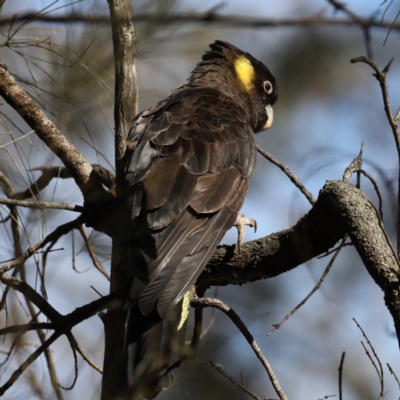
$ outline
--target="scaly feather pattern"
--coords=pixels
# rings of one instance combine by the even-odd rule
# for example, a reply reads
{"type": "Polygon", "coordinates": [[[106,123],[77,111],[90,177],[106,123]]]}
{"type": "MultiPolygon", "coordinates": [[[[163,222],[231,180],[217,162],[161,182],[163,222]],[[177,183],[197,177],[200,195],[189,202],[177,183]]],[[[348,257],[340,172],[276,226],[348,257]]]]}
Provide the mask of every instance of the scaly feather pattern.
{"type": "Polygon", "coordinates": [[[225,233],[234,223],[246,196],[249,179],[255,167],[256,153],[254,133],[264,126],[268,120],[265,106],[273,104],[277,96],[276,82],[267,68],[248,54],[225,42],[216,41],[193,72],[188,83],[174,91],[165,100],[137,115],[132,124],[127,143],[124,196],[126,201],[121,209],[130,208],[130,218],[123,220],[121,243],[126,246],[133,280],[128,282],[126,307],[130,308],[126,339],[129,391],[130,399],[149,399],[170,385],[183,358],[184,323],[179,332],[183,298],[200,274],[225,233]],[[265,94],[263,82],[267,78],[274,89],[273,93],[265,94]],[[246,69],[241,68],[237,77],[238,57],[246,61],[246,69]]]}

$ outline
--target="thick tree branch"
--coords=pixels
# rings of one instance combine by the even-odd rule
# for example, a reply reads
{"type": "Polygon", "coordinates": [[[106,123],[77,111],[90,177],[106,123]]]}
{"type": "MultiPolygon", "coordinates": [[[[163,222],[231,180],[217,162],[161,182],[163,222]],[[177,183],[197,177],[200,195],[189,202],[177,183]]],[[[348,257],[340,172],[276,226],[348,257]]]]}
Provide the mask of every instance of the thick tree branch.
{"type": "MultiPolygon", "coordinates": [[[[198,280],[198,284],[210,286],[217,285],[222,286],[230,284],[242,284],[261,279],[270,278],[291,270],[303,263],[319,255],[324,253],[344,236],[347,228],[343,221],[337,219],[329,211],[333,200],[330,196],[329,188],[339,186],[343,182],[331,182],[324,187],[312,209],[296,223],[292,228],[274,233],[268,236],[254,241],[248,242],[243,245],[240,253],[235,252],[235,246],[220,246],[214,253],[208,265],[198,280]]],[[[350,184],[345,187],[354,188],[350,184]]]]}
{"type": "Polygon", "coordinates": [[[290,270],[307,261],[325,252],[347,233],[351,239],[370,275],[383,291],[386,305],[390,312],[394,321],[397,336],[400,337],[400,300],[398,288],[400,278],[399,263],[386,234],[378,213],[372,203],[362,191],[353,186],[341,181],[330,181],[324,186],[314,207],[291,228],[245,244],[240,253],[235,253],[234,246],[222,246],[217,249],[207,267],[198,280],[198,285],[207,286],[217,285],[240,284],[261,279],[273,277],[290,270]]]}

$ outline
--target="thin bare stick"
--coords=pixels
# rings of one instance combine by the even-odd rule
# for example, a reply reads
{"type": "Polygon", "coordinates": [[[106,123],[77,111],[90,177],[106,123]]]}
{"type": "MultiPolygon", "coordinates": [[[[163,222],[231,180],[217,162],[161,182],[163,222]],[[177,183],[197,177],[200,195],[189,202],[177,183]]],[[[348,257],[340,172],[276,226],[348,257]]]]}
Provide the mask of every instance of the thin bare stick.
{"type": "Polygon", "coordinates": [[[378,197],[379,205],[379,209],[378,209],[381,220],[383,220],[383,202],[382,197],[380,192],[379,187],[376,181],[369,173],[362,169],[360,169],[359,172],[364,175],[367,179],[369,179],[373,186],[376,193],[378,197]]]}
{"type": "Polygon", "coordinates": [[[12,333],[24,333],[28,331],[40,329],[44,329],[51,330],[56,328],[55,324],[42,322],[40,323],[31,323],[19,325],[16,325],[0,329],[0,335],[6,335],[12,333]]]}
{"type": "Polygon", "coordinates": [[[379,366],[379,369],[375,362],[373,358],[366,347],[364,343],[361,341],[361,343],[367,355],[375,369],[377,373],[379,381],[380,381],[381,390],[379,400],[383,399],[385,395],[384,386],[384,377],[383,368],[380,360],[375,350],[366,334],[356,319],[357,318],[353,318],[353,322],[354,321],[366,340],[368,345],[372,352],[379,366]]]}
{"type": "Polygon", "coordinates": [[[27,137],[31,134],[35,132],[33,131],[31,131],[25,134],[20,137],[14,139],[7,143],[3,145],[0,145],[0,149],[4,148],[18,141],[27,137]]]}
{"type": "Polygon", "coordinates": [[[394,377],[398,385],[399,389],[400,389],[400,381],[399,379],[392,368],[389,364],[388,362],[387,364],[388,368],[390,372],[394,377]]]}
{"type": "Polygon", "coordinates": [[[362,167],[362,158],[364,147],[364,142],[362,142],[359,154],[357,156],[350,164],[345,170],[345,171],[342,178],[344,182],[348,183],[353,173],[358,172],[362,167]]]}
{"type": "MultiPolygon", "coordinates": [[[[136,13],[133,16],[133,22],[139,22],[152,24],[165,25],[199,24],[204,23],[211,25],[229,28],[242,28],[261,29],[277,27],[299,27],[336,26],[351,27],[368,25],[372,28],[381,29],[387,29],[391,28],[396,31],[400,31],[400,24],[393,23],[393,21],[379,21],[369,18],[361,18],[357,22],[352,19],[346,18],[327,18],[322,15],[309,16],[301,18],[262,18],[255,16],[233,15],[216,13],[215,10],[207,11],[200,13],[191,12],[183,13],[176,13],[163,17],[158,14],[144,13],[136,13]]],[[[38,14],[31,12],[24,13],[26,14],[21,13],[15,16],[6,16],[0,19],[0,26],[8,25],[12,23],[35,19],[36,22],[42,23],[61,24],[78,24],[83,22],[87,24],[101,24],[110,25],[110,18],[106,15],[89,15],[77,12],[71,13],[53,15],[49,14],[38,14]]]]}
{"type": "Polygon", "coordinates": [[[224,371],[222,366],[218,364],[215,364],[212,360],[208,363],[219,373],[242,390],[250,396],[256,400],[263,400],[259,396],[250,390],[247,386],[240,382],[224,371]]]}
{"type": "Polygon", "coordinates": [[[71,211],[76,212],[82,212],[86,209],[82,206],[73,204],[63,203],[58,203],[38,201],[15,200],[13,199],[0,198],[0,204],[11,206],[20,206],[29,208],[42,209],[55,209],[71,211]]]}
{"type": "Polygon", "coordinates": [[[71,345],[73,345],[76,350],[89,365],[96,370],[102,374],[103,372],[101,367],[100,367],[92,360],[87,356],[79,344],[74,337],[71,332],[67,334],[70,341],[71,345]]]}
{"type": "MultiPolygon", "coordinates": [[[[11,226],[15,257],[17,258],[22,255],[21,237],[21,233],[19,221],[19,215],[16,206],[11,206],[11,226]]],[[[49,348],[44,348],[44,356],[46,361],[51,384],[53,388],[55,395],[58,400],[63,400],[63,395],[58,384],[58,380],[57,373],[52,354],[49,350],[49,348]]],[[[31,323],[39,323],[38,314],[33,304],[30,300],[28,296],[24,296],[27,308],[32,319],[31,323]]],[[[27,279],[25,265],[24,261],[17,266],[21,277],[21,282],[27,282],[27,279]]],[[[46,341],[46,335],[41,328],[36,329],[36,333],[42,345],[44,345],[46,341]]],[[[45,293],[44,286],[44,281],[41,275],[41,281],[43,290],[45,293]]],[[[14,188],[10,180],[9,186],[14,192],[14,188]]]]}
{"type": "Polygon", "coordinates": [[[31,257],[38,250],[42,248],[47,244],[57,241],[61,236],[66,234],[80,224],[84,223],[84,217],[80,216],[74,220],[60,226],[56,228],[53,232],[48,235],[43,239],[37,243],[31,246],[21,255],[5,265],[0,269],[0,279],[1,275],[9,271],[19,265],[24,261],[31,257]]]}
{"type": "Polygon", "coordinates": [[[104,268],[97,258],[96,254],[94,252],[90,242],[83,225],[80,225],[78,228],[79,231],[84,240],[86,247],[94,265],[97,270],[101,273],[109,280],[110,280],[110,276],[108,273],[104,268]]]}
{"type": "Polygon", "coordinates": [[[54,342],[64,333],[60,330],[55,332],[39,347],[35,351],[15,370],[11,376],[4,385],[0,387],[0,396],[3,396],[6,391],[14,384],[21,375],[32,363],[34,361],[54,342]]]}
{"type": "Polygon", "coordinates": [[[217,308],[226,314],[240,331],[243,335],[266,370],[274,389],[278,396],[280,400],[287,400],[287,398],[279,383],[279,382],[272,368],[253,337],[245,325],[240,318],[233,309],[218,299],[206,298],[191,297],[191,305],[194,307],[213,307],[217,308]]]}
{"type": "Polygon", "coordinates": [[[374,71],[373,75],[378,81],[380,85],[384,107],[387,119],[391,128],[396,147],[399,163],[398,177],[397,218],[397,255],[399,258],[400,252],[400,131],[399,126],[400,112],[398,111],[394,117],[390,103],[387,82],[387,75],[393,60],[392,58],[382,71],[372,60],[362,56],[351,59],[351,63],[356,63],[361,62],[370,66],[374,71]]]}
{"type": "MultiPolygon", "coordinates": [[[[319,259],[324,258],[330,255],[331,254],[335,253],[339,247],[340,246],[337,246],[323,254],[315,258],[319,259]]],[[[343,247],[352,246],[354,245],[350,242],[348,242],[344,244],[343,247]]]]}
{"type": "MultiPolygon", "coordinates": [[[[379,214],[381,219],[383,220],[383,206],[382,197],[377,183],[373,177],[368,173],[362,169],[362,165],[363,161],[362,158],[364,147],[364,142],[362,142],[360,151],[358,155],[351,163],[346,169],[343,176],[343,181],[348,183],[353,173],[362,174],[368,178],[374,187],[378,197],[379,203],[379,214]]],[[[357,187],[360,187],[359,177],[358,175],[357,187]]]]}
{"type": "Polygon", "coordinates": [[[339,383],[338,381],[339,389],[339,400],[343,400],[342,391],[342,384],[343,372],[343,368],[345,356],[346,352],[342,352],[340,363],[338,371],[338,377],[339,383]]]}
{"type": "Polygon", "coordinates": [[[268,160],[274,164],[284,172],[295,186],[301,191],[310,203],[312,206],[315,202],[315,200],[312,195],[305,187],[297,176],[291,172],[289,168],[285,165],[281,163],[273,156],[265,150],[261,148],[261,147],[257,145],[257,151],[261,154],[268,160]]]}
{"type": "Polygon", "coordinates": [[[328,0],[328,2],[334,6],[336,10],[339,10],[345,13],[354,23],[356,25],[360,26],[362,30],[364,36],[364,40],[366,48],[367,56],[372,59],[372,54],[371,35],[370,30],[373,23],[374,19],[373,17],[366,20],[360,17],[349,9],[347,8],[345,3],[335,0],[328,0]]]}
{"type": "Polygon", "coordinates": [[[78,361],[76,351],[76,349],[74,345],[71,341],[72,333],[70,332],[66,334],[66,335],[68,339],[73,353],[74,361],[74,371],[75,369],[74,379],[71,385],[67,387],[64,386],[57,382],[59,386],[60,387],[65,390],[71,390],[73,389],[75,385],[79,374],[78,361]]]}
{"type": "Polygon", "coordinates": [[[321,286],[336,259],[344,245],[346,238],[347,240],[347,235],[345,235],[335,253],[325,269],[321,277],[317,283],[314,287],[304,299],[293,309],[278,323],[273,325],[274,328],[268,333],[268,337],[269,336],[278,329],[296,312],[300,309],[321,286]]]}
{"type": "Polygon", "coordinates": [[[9,379],[0,389],[0,396],[4,394],[14,383],[19,377],[34,360],[47,350],[50,345],[59,337],[63,334],[69,332],[72,327],[93,316],[102,310],[108,307],[117,308],[122,306],[121,301],[119,301],[116,293],[109,295],[78,308],[68,315],[62,316],[41,296],[36,292],[26,283],[10,276],[3,274],[0,278],[3,283],[11,285],[16,290],[20,291],[30,301],[34,304],[50,319],[59,327],[37,350],[28,357],[12,375],[9,379]]]}

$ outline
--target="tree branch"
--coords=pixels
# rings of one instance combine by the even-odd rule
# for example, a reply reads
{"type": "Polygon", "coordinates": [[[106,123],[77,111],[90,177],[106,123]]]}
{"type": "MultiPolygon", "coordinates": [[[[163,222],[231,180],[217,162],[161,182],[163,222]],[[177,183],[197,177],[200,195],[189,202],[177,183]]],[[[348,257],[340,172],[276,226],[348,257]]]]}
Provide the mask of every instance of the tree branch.
{"type": "Polygon", "coordinates": [[[59,203],[39,201],[31,201],[19,200],[0,198],[0,204],[11,206],[20,206],[29,208],[40,209],[54,209],[71,211],[78,212],[82,212],[86,209],[82,206],[73,204],[63,203],[59,203]]]}
{"type": "Polygon", "coordinates": [[[39,347],[21,364],[19,368],[14,371],[14,372],[4,385],[0,387],[0,396],[3,396],[6,391],[14,384],[21,375],[32,363],[34,361],[54,342],[62,335],[63,331],[56,331],[39,347]]]}
{"type": "MultiPolygon", "coordinates": [[[[133,22],[137,22],[167,25],[189,23],[205,23],[229,28],[233,27],[238,28],[254,28],[261,29],[277,27],[304,27],[327,26],[340,26],[351,27],[360,25],[380,29],[385,29],[400,30],[400,24],[393,24],[393,21],[377,21],[370,18],[358,18],[356,22],[353,18],[329,18],[319,15],[302,18],[285,18],[281,19],[261,18],[253,16],[248,17],[240,15],[216,14],[215,12],[195,13],[190,12],[164,16],[149,14],[142,14],[138,13],[133,16],[133,22]]],[[[110,25],[110,18],[106,15],[101,15],[93,16],[77,13],[69,13],[65,15],[43,14],[38,14],[34,12],[26,12],[28,13],[18,15],[13,19],[10,15],[0,19],[0,26],[8,25],[17,22],[31,21],[45,23],[59,24],[72,23],[105,24],[110,25]]]]}
{"type": "Polygon", "coordinates": [[[389,62],[382,71],[379,68],[373,61],[365,57],[361,56],[356,58],[351,59],[351,63],[356,63],[361,62],[367,64],[375,71],[373,75],[378,81],[381,89],[385,113],[388,121],[391,128],[396,147],[399,162],[398,165],[398,175],[397,218],[397,256],[400,257],[400,136],[399,117],[400,111],[398,111],[394,117],[390,102],[387,81],[387,77],[393,58],[389,62]]]}
{"type": "Polygon", "coordinates": [[[77,184],[84,195],[85,201],[92,202],[98,202],[102,197],[104,190],[101,186],[95,184],[95,180],[91,179],[92,166],[88,162],[77,149],[46,116],[40,107],[32,97],[21,88],[5,66],[0,63],[0,94],[11,107],[16,110],[28,125],[34,130],[36,134],[53,152],[71,172],[77,184]]]}
{"type": "Polygon", "coordinates": [[[398,287],[400,279],[399,263],[385,232],[377,210],[362,191],[351,185],[341,181],[329,181],[320,192],[318,200],[308,214],[302,217],[293,228],[272,234],[267,237],[244,244],[240,253],[235,253],[234,246],[223,246],[218,248],[200,277],[197,284],[206,287],[216,285],[241,284],[261,279],[270,278],[290,270],[307,261],[325,252],[347,233],[351,239],[370,275],[383,291],[386,304],[394,320],[397,337],[400,338],[400,301],[398,287]]]}
{"type": "Polygon", "coordinates": [[[304,185],[296,175],[292,173],[290,169],[285,165],[280,162],[271,154],[262,148],[258,145],[256,145],[258,152],[262,155],[269,161],[275,165],[285,173],[285,174],[298,189],[302,192],[312,206],[315,202],[315,200],[310,192],[306,188],[304,185]]]}
{"type": "Polygon", "coordinates": [[[48,235],[43,239],[35,244],[31,246],[23,253],[5,265],[0,269],[0,278],[3,273],[5,273],[14,268],[29,258],[37,251],[45,246],[46,244],[55,242],[62,236],[71,231],[71,230],[84,223],[84,219],[81,215],[78,218],[65,224],[58,226],[53,232],[48,235]]]}
{"type": "Polygon", "coordinates": [[[221,301],[217,299],[192,297],[190,302],[193,307],[214,307],[220,310],[226,314],[241,332],[253,350],[255,354],[262,364],[268,375],[276,393],[280,400],[287,400],[287,398],[281,387],[277,378],[271,366],[259,347],[254,338],[240,318],[233,309],[221,301]]]}
{"type": "MultiPolygon", "coordinates": [[[[59,178],[63,179],[72,178],[72,174],[68,168],[55,167],[51,166],[45,166],[41,167],[36,167],[31,169],[31,171],[41,171],[42,175],[25,190],[19,192],[15,191],[11,193],[7,193],[8,197],[17,200],[23,200],[31,198],[36,196],[42,190],[48,185],[53,178],[59,178]]],[[[0,176],[2,175],[0,172],[0,176]]]]}
{"type": "Polygon", "coordinates": [[[119,191],[122,186],[121,181],[123,178],[123,157],[125,153],[126,141],[131,124],[134,117],[138,111],[138,91],[136,65],[136,41],[134,32],[132,6],[130,1],[120,0],[108,0],[111,18],[112,33],[114,53],[115,71],[115,100],[114,109],[115,131],[115,152],[116,174],[116,189],[117,197],[119,197],[119,191]]]}

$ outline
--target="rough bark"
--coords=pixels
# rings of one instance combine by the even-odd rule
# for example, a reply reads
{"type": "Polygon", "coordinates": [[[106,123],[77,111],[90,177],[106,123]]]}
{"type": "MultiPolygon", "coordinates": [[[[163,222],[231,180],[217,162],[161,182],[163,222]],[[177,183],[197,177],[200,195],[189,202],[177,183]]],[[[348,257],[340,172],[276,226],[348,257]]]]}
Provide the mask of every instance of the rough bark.
{"type": "MultiPolygon", "coordinates": [[[[136,45],[131,2],[124,0],[108,0],[111,18],[115,68],[115,102],[114,106],[115,138],[116,191],[117,198],[119,197],[123,176],[123,167],[122,160],[125,153],[126,140],[133,117],[137,114],[138,109],[137,105],[138,93],[136,67],[136,45]]],[[[102,399],[112,399],[124,390],[126,383],[124,351],[124,346],[126,311],[120,310],[109,310],[103,320],[105,327],[105,350],[102,387],[102,399]]],[[[111,280],[110,289],[111,293],[120,291],[121,285],[124,281],[123,260],[123,251],[115,239],[112,245],[111,280]]]]}
{"type": "Polygon", "coordinates": [[[124,0],[108,0],[111,18],[111,22],[114,54],[115,72],[115,99],[114,110],[115,132],[115,150],[117,193],[117,197],[123,176],[123,170],[122,159],[125,153],[126,141],[133,117],[138,113],[138,91],[136,65],[136,42],[133,21],[133,15],[131,2],[124,0]]]}
{"type": "Polygon", "coordinates": [[[399,262],[384,229],[378,213],[373,204],[363,192],[350,184],[340,181],[328,181],[320,192],[318,199],[313,208],[290,229],[272,234],[264,238],[245,244],[239,254],[235,252],[234,247],[223,246],[217,249],[202,275],[199,277],[198,284],[206,286],[234,284],[241,284],[261,279],[270,278],[295,268],[305,262],[328,251],[344,234],[348,233],[366,268],[371,276],[384,293],[385,302],[393,319],[398,339],[400,338],[400,298],[399,285],[400,275],[399,262]]]}

